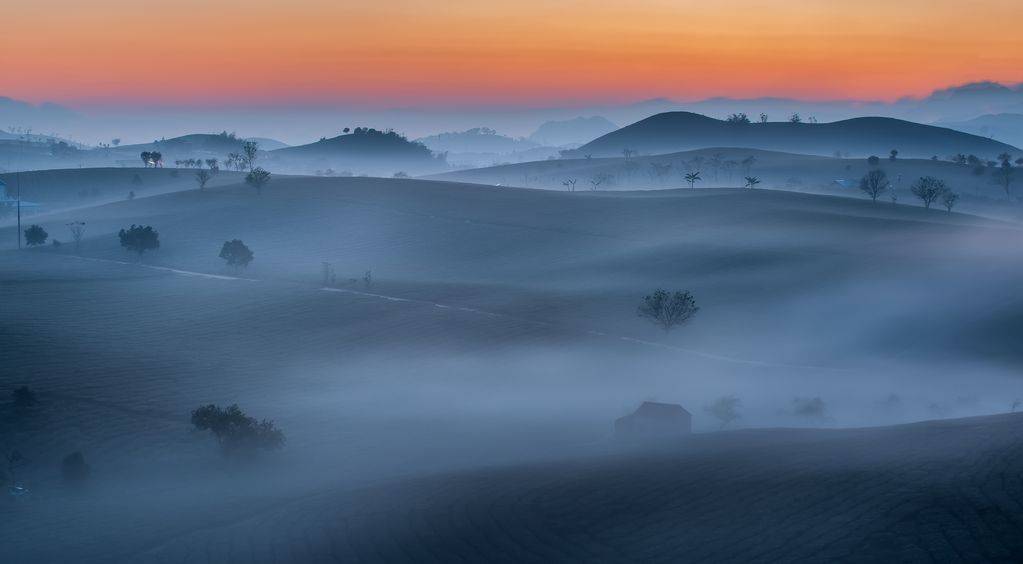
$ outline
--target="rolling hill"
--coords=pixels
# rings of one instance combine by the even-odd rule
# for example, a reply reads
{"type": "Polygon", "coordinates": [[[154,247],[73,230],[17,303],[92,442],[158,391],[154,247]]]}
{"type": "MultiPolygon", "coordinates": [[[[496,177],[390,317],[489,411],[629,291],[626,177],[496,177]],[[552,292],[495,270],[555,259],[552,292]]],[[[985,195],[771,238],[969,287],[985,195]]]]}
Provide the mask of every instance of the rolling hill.
{"type": "MultiPolygon", "coordinates": [[[[1019,392],[1020,226],[957,213],[782,191],[718,189],[570,193],[418,180],[276,176],[259,196],[240,181],[37,216],[32,220],[66,243],[67,221],[87,222],[79,257],[69,245],[15,251],[13,226],[0,226],[0,338],[6,345],[0,390],[28,384],[39,393],[40,406],[27,417],[0,401],[3,441],[29,459],[18,473],[34,492],[28,504],[0,502],[0,541],[14,561],[61,562],[71,547],[78,561],[251,560],[282,553],[297,561],[431,554],[437,559],[505,554],[549,561],[551,541],[564,545],[564,558],[646,546],[646,554],[668,560],[698,544],[708,557],[773,555],[774,546],[722,540],[728,531],[769,529],[794,538],[795,554],[836,556],[866,538],[879,558],[892,555],[892,545],[934,549],[917,534],[940,526],[960,535],[954,518],[982,511],[989,521],[968,529],[984,540],[1016,496],[1018,417],[878,429],[739,431],[698,436],[690,449],[606,455],[610,422],[646,398],[681,402],[693,412],[695,429],[710,432],[720,426],[702,407],[726,393],[742,396],[742,426],[800,427],[877,425],[1005,411],[1019,392]],[[189,428],[189,411],[206,402],[238,403],[253,416],[272,418],[287,434],[285,451],[242,465],[220,457],[214,440],[189,428]],[[656,287],[691,290],[701,308],[691,325],[668,334],[635,315],[640,298],[656,287]],[[140,262],[119,248],[117,230],[134,223],[155,226],[162,244],[140,262]],[[94,468],[90,487],[76,492],[60,482],[60,459],[79,449],[94,468]],[[243,239],[256,254],[247,270],[229,269],[217,256],[224,240],[243,239]],[[857,508],[844,538],[820,515],[836,502],[857,508]],[[822,397],[827,412],[811,419],[791,408],[795,397],[822,397]],[[981,482],[997,504],[969,496],[981,482]],[[524,522],[541,524],[546,536],[534,540],[524,522]],[[882,534],[913,516],[920,525],[882,534]],[[709,523],[724,536],[701,532],[693,523],[709,523]],[[323,280],[325,261],[337,276],[323,280]]],[[[1014,544],[986,549],[1013,556],[1014,544]]]]}
{"type": "MultiPolygon", "coordinates": [[[[876,166],[861,158],[842,158],[805,155],[751,149],[712,148],[661,155],[580,159],[561,159],[512,164],[449,172],[425,177],[431,179],[565,191],[572,187],[564,184],[573,181],[575,191],[602,190],[657,190],[687,186],[685,174],[699,171],[701,178],[696,187],[742,187],[746,176],[756,176],[761,182],[759,188],[837,195],[860,199],[868,197],[858,189],[859,180],[872,169],[879,169],[887,174],[894,189],[882,195],[882,200],[889,203],[893,193],[901,203],[917,206],[919,202],[910,190],[914,181],[923,176],[933,176],[944,180],[949,188],[959,194],[958,209],[993,217],[1023,219],[1023,209],[1007,199],[995,168],[987,166],[976,167],[942,160],[899,158],[892,160],[884,157],[876,166]]],[[[1017,196],[1023,188],[1013,184],[1012,193],[1017,196]]]]}
{"type": "Polygon", "coordinates": [[[420,173],[444,168],[444,160],[435,156],[424,144],[410,141],[394,131],[380,131],[370,128],[356,128],[352,133],[324,139],[309,144],[282,148],[269,152],[268,159],[275,167],[293,171],[309,173],[315,170],[332,169],[338,171],[346,170],[357,174],[366,173],[389,175],[396,172],[420,173]]]}
{"type": "Polygon", "coordinates": [[[876,117],[857,118],[829,123],[798,123],[780,122],[758,123],[732,123],[688,112],[667,112],[652,116],[587,143],[571,154],[578,156],[589,155],[599,157],[620,156],[624,150],[638,151],[641,155],[660,154],[714,147],[749,148],[815,155],[831,155],[839,153],[865,157],[871,155],[885,156],[894,148],[904,157],[928,158],[935,156],[942,158],[959,153],[976,154],[986,160],[1004,152],[1023,154],[1019,148],[985,138],[952,130],[890,118],[876,117]]]}
{"type": "Polygon", "coordinates": [[[1017,146],[1023,146],[1023,114],[1003,113],[999,114],[990,114],[963,121],[943,121],[935,123],[935,125],[997,140],[1017,146]]]}

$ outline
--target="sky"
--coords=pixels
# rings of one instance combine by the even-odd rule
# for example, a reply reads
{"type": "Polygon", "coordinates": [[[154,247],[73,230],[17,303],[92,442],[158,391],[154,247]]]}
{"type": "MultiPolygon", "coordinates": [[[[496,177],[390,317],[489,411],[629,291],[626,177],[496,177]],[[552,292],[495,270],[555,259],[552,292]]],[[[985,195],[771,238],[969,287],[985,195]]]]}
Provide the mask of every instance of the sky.
{"type": "Polygon", "coordinates": [[[1018,0],[720,0],[697,2],[682,0],[583,1],[579,0],[520,0],[513,2],[393,0],[355,3],[342,0],[169,0],[156,4],[125,0],[51,0],[47,2],[4,0],[4,30],[0,37],[0,95],[35,103],[54,102],[74,108],[147,107],[358,107],[365,108],[499,106],[535,107],[627,102],[659,97],[688,101],[716,96],[742,97],[781,96],[812,100],[852,99],[889,101],[905,96],[922,96],[937,88],[978,80],[1014,83],[1023,80],[1023,3],[1018,0]]]}

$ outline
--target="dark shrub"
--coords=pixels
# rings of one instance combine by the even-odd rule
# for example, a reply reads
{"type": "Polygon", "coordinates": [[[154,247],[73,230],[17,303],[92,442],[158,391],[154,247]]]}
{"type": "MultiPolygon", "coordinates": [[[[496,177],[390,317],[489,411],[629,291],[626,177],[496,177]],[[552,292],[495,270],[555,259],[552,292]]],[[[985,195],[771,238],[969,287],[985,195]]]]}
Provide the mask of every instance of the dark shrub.
{"type": "Polygon", "coordinates": [[[254,418],[248,416],[235,404],[225,408],[210,404],[195,409],[191,415],[191,423],[199,430],[208,430],[213,433],[225,454],[249,454],[259,450],[271,450],[281,448],[285,441],[284,433],[275,427],[272,421],[266,420],[258,421],[254,418]]]}

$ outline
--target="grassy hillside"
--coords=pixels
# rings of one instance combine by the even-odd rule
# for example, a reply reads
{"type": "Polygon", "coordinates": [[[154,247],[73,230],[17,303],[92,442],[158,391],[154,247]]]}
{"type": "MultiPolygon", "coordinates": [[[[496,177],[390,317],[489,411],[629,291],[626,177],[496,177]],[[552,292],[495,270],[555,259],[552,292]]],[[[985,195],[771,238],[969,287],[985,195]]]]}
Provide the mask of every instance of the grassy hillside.
{"type": "MultiPolygon", "coordinates": [[[[133,192],[139,197],[175,191],[197,189],[195,170],[166,168],[87,168],[83,169],[59,169],[0,174],[0,178],[7,186],[8,191],[13,198],[20,184],[22,199],[43,204],[45,210],[87,206],[125,199],[133,192]]],[[[241,177],[237,172],[222,171],[210,179],[208,186],[212,187],[229,183],[237,183],[241,177]]]]}
{"type": "MultiPolygon", "coordinates": [[[[58,535],[81,561],[189,559],[179,551],[197,548],[216,561],[266,545],[319,559],[324,536],[374,554],[383,538],[419,550],[390,510],[437,522],[434,502],[462,509],[478,484],[497,495],[526,500],[552,482],[581,500],[563,515],[585,515],[598,529],[615,526],[615,516],[595,510],[586,492],[604,491],[612,505],[677,490],[675,464],[693,468],[692,487],[707,489],[712,475],[723,491],[744,492],[730,485],[731,469],[763,484],[806,468],[823,501],[839,495],[829,481],[836,452],[861,462],[905,460],[906,444],[923,445],[920,436],[812,435],[813,450],[790,446],[791,434],[754,440],[776,450],[726,438],[704,444],[731,452],[717,468],[706,458],[657,458],[662,462],[586,462],[577,482],[565,481],[564,465],[505,480],[482,473],[457,491],[448,480],[393,491],[386,483],[487,465],[502,466],[606,452],[611,421],[647,399],[680,402],[692,411],[696,430],[712,431],[720,424],[702,408],[727,393],[742,398],[741,426],[855,426],[1004,411],[1019,394],[1020,278],[1018,226],[972,216],[789,192],[714,189],[575,194],[415,180],[275,177],[261,195],[241,184],[143,197],[35,218],[66,244],[66,221],[85,221],[88,227],[79,258],[68,245],[15,251],[13,228],[0,226],[0,341],[6,344],[0,391],[27,384],[38,392],[41,404],[27,415],[0,400],[1,447],[16,448],[29,460],[18,474],[34,492],[30,504],[0,502],[0,540],[17,559],[57,563],[68,557],[45,539],[58,535]],[[206,403],[238,403],[253,416],[273,419],[287,434],[285,450],[242,464],[221,458],[213,438],[189,429],[189,410],[206,403]],[[701,308],[690,326],[667,334],[635,315],[640,298],[658,286],[691,290],[701,308]],[[138,264],[118,247],[116,231],[132,223],[155,226],[162,246],[138,264]],[[88,489],[71,490],[60,482],[59,460],[79,449],[94,469],[88,489]],[[256,255],[245,271],[230,270],[216,257],[223,241],[243,239],[256,255]],[[796,398],[822,398],[824,411],[808,415],[796,409],[796,398]],[[331,262],[338,278],[322,288],[323,261],[331,262]],[[349,519],[351,533],[338,532],[336,519],[349,519]],[[338,508],[359,507],[358,514],[336,517],[338,508]],[[625,483],[650,484],[650,490],[628,489],[625,483]],[[861,437],[833,443],[831,436],[861,437]]],[[[796,490],[778,487],[756,506],[773,515],[790,510],[797,522],[813,507],[783,505],[796,490]]],[[[457,520],[437,528],[438,538],[491,538],[457,520]]],[[[991,467],[982,453],[960,449],[956,464],[991,467]]],[[[907,494],[883,472],[875,481],[894,484],[862,502],[907,494]]],[[[635,538],[659,538],[655,529],[619,537],[624,549],[635,538]]],[[[518,508],[500,502],[492,515],[513,520],[518,508]]],[[[661,505],[631,506],[663,517],[661,505]]],[[[550,523],[551,514],[535,506],[537,522],[550,523]]],[[[923,451],[911,464],[918,469],[934,451],[923,451]]],[[[509,538],[521,538],[521,526],[509,524],[509,538]]]]}
{"type": "Polygon", "coordinates": [[[1019,514],[1023,484],[1017,474],[1023,465],[1023,416],[1015,415],[840,432],[771,430],[703,436],[668,451],[528,465],[452,474],[339,496],[319,496],[301,505],[272,510],[225,530],[199,531],[173,540],[147,556],[171,561],[202,553],[212,560],[228,558],[231,547],[251,546],[255,555],[287,552],[304,561],[326,560],[541,562],[648,561],[652,562],[871,561],[1007,561],[1023,559],[1019,514]]]}
{"type": "Polygon", "coordinates": [[[976,154],[987,161],[1004,152],[1023,154],[1019,148],[989,139],[957,131],[890,118],[876,117],[862,117],[830,123],[732,123],[689,112],[667,112],[655,115],[596,139],[580,147],[574,154],[601,157],[621,155],[623,150],[637,151],[641,154],[659,154],[713,147],[737,147],[819,155],[831,155],[837,152],[859,156],[886,155],[895,148],[905,157],[928,158],[935,155],[941,158],[959,153],[976,154]]]}
{"type": "MultiPolygon", "coordinates": [[[[684,174],[698,171],[702,177],[695,187],[742,187],[746,176],[755,176],[761,181],[760,188],[838,195],[861,199],[869,197],[858,188],[859,179],[875,168],[886,171],[900,204],[921,205],[909,189],[920,176],[934,176],[945,181],[948,187],[960,195],[959,209],[996,217],[1022,219],[1023,209],[1015,202],[1008,202],[995,168],[986,166],[978,168],[942,160],[898,158],[894,161],[883,157],[877,165],[871,165],[866,159],[826,157],[736,148],[713,148],[661,155],[580,159],[562,159],[513,164],[444,173],[426,177],[433,179],[565,191],[569,189],[564,182],[575,180],[575,191],[593,190],[595,181],[597,190],[643,190],[688,187],[684,174]]],[[[1023,178],[1018,173],[1009,188],[1014,198],[1023,193],[1023,178]]],[[[890,204],[891,191],[880,198],[890,204]]]]}

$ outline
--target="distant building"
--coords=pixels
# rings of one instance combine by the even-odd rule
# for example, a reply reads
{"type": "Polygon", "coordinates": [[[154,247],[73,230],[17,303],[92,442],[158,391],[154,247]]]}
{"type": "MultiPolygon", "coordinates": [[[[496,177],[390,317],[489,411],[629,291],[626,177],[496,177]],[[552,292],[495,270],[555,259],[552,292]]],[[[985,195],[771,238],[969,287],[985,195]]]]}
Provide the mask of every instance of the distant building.
{"type": "Polygon", "coordinates": [[[680,405],[655,402],[643,402],[635,412],[617,419],[614,425],[616,438],[625,439],[639,439],[673,437],[679,437],[691,434],[692,415],[680,405]]]}

